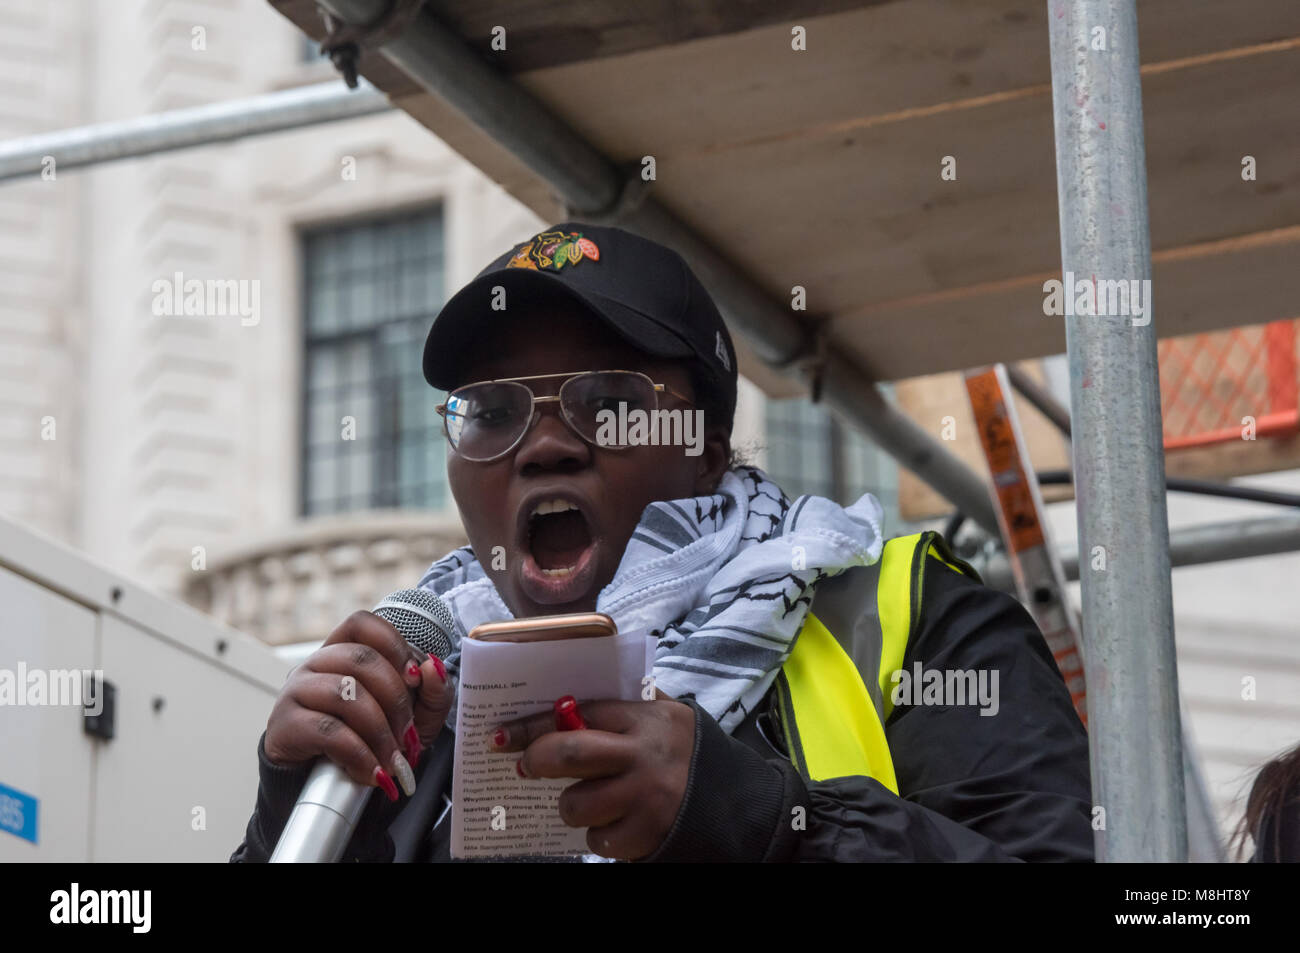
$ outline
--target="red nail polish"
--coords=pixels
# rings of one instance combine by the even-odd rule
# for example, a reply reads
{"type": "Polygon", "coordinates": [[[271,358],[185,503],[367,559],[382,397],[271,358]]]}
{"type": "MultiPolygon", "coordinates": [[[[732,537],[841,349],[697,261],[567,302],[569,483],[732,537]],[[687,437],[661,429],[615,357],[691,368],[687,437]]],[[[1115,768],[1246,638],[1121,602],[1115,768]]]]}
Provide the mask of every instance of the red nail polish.
{"type": "Polygon", "coordinates": [[[441,659],[431,653],[430,656],[433,661],[439,677],[441,681],[445,684],[447,680],[446,671],[443,663],[441,659]]]}
{"type": "Polygon", "coordinates": [[[524,771],[522,767],[522,758],[515,765],[517,773],[521,778],[527,778],[528,776],[524,771]]]}
{"type": "Polygon", "coordinates": [[[404,734],[404,739],[407,749],[407,759],[413,768],[418,761],[422,748],[418,732],[413,721],[408,726],[404,734]]]}
{"type": "Polygon", "coordinates": [[[559,699],[554,706],[556,726],[558,731],[564,731],[584,729],[588,727],[581,715],[575,698],[569,694],[559,699]]]}
{"type": "Polygon", "coordinates": [[[396,802],[399,798],[398,790],[392,778],[380,767],[376,767],[375,772],[375,779],[388,797],[391,802],[396,802]]]}
{"type": "Polygon", "coordinates": [[[407,677],[419,678],[419,666],[413,661],[408,663],[406,671],[407,677]]]}
{"type": "Polygon", "coordinates": [[[506,732],[502,729],[498,729],[493,736],[493,745],[499,748],[505,746],[507,739],[506,732]]]}

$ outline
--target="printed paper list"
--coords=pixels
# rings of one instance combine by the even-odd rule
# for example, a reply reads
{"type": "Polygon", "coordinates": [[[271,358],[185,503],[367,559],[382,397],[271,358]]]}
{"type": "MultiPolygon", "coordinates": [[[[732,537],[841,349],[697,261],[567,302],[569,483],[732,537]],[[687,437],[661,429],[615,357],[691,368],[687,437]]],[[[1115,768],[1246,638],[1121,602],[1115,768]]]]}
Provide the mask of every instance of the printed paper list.
{"type": "Polygon", "coordinates": [[[570,828],[558,817],[558,797],[574,779],[520,779],[514,767],[521,753],[494,753],[490,747],[490,736],[502,722],[552,710],[556,699],[569,693],[581,701],[600,699],[641,700],[642,680],[649,673],[654,643],[639,632],[617,636],[528,643],[495,643],[464,639],[462,648],[453,786],[452,856],[459,857],[587,854],[586,828],[570,828]]]}

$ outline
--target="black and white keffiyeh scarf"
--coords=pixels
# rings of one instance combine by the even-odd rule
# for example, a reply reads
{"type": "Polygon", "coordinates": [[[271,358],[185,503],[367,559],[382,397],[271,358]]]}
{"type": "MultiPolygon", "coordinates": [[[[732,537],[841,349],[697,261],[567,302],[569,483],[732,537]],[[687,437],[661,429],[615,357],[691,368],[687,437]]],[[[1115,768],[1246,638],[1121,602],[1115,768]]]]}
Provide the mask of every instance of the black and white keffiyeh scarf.
{"type": "MultiPolygon", "coordinates": [[[[880,503],[868,493],[848,508],[817,496],[801,496],[792,502],[761,470],[743,465],[726,472],[715,494],[653,503],[647,506],[611,582],[597,596],[596,611],[612,616],[620,632],[641,630],[658,638],[653,671],[656,687],[674,698],[692,698],[730,734],[768,691],[802,627],[817,583],[857,565],[868,565],[878,560],[883,546],[880,503]]],[[[459,624],[448,666],[454,676],[458,668],[461,635],[480,623],[514,618],[468,545],[436,561],[418,584],[446,601],[459,624]]]]}

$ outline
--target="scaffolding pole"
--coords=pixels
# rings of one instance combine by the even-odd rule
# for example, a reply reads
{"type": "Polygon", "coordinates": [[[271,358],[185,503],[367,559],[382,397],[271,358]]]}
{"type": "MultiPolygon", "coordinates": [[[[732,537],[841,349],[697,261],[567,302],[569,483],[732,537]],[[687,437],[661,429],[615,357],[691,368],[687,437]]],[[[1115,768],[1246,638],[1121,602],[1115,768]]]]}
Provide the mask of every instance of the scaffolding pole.
{"type": "MultiPolygon", "coordinates": [[[[1078,314],[1065,308],[1075,444],[1074,465],[1078,519],[1083,615],[1094,805],[1105,811],[1096,844],[1098,861],[1187,861],[1187,826],[1179,698],[1175,657],[1169,547],[1156,340],[1148,296],[1145,316],[1078,314]]],[[[1064,299],[1075,298],[1074,276],[1096,282],[1151,278],[1151,265],[1135,0],[1047,0],[1048,9],[1064,299]]]]}
{"type": "MultiPolygon", "coordinates": [[[[760,358],[777,368],[788,368],[820,355],[823,400],[990,533],[997,533],[997,522],[986,482],[931,435],[891,404],[862,370],[832,348],[819,347],[815,335],[689,226],[657,202],[640,194],[639,175],[624,173],[537,98],[471,52],[460,37],[440,24],[427,8],[401,33],[379,45],[379,52],[428,92],[448,103],[552,186],[573,218],[617,225],[676,249],[689,262],[716,301],[732,329],[744,335],[760,358]]],[[[319,5],[344,24],[376,24],[388,9],[384,0],[322,0],[319,5]]]]}
{"type": "Polygon", "coordinates": [[[386,96],[368,84],[354,91],[338,82],[328,82],[256,96],[64,130],[0,142],[0,181],[45,174],[52,168],[57,172],[135,157],[299,128],[321,123],[376,114],[393,108],[386,96]]]}
{"type": "MultiPolygon", "coordinates": [[[[1174,567],[1190,566],[1300,551],[1300,516],[1285,514],[1276,516],[1204,524],[1171,531],[1169,539],[1170,565],[1174,567]]],[[[981,577],[990,587],[1011,591],[1014,581],[1006,554],[999,551],[980,570],[981,577]]],[[[1068,581],[1079,580],[1079,552],[1078,548],[1062,547],[1057,552],[1068,581]]]]}
{"type": "Polygon", "coordinates": [[[1184,772],[1188,809],[1188,861],[1194,863],[1222,863],[1228,861],[1226,846],[1221,838],[1214,808],[1199,760],[1196,756],[1196,748],[1190,729],[1191,719],[1183,709],[1184,772]]]}

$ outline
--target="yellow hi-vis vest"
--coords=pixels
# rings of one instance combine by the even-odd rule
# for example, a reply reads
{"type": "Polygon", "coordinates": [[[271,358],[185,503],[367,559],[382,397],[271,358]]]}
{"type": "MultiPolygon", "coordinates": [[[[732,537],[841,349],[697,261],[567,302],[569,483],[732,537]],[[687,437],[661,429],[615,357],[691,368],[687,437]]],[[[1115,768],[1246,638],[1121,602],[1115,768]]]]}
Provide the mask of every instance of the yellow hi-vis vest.
{"type": "Polygon", "coordinates": [[[972,568],[953,555],[939,533],[926,532],[887,541],[880,559],[870,566],[856,567],[819,584],[812,603],[818,614],[809,611],[790,656],[776,679],[776,712],[790,759],[807,782],[849,776],[870,776],[897,794],[898,789],[884,727],[893,709],[894,673],[903,668],[906,649],[919,620],[926,555],[938,560],[951,569],[980,580],[972,568]]]}

